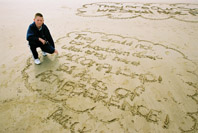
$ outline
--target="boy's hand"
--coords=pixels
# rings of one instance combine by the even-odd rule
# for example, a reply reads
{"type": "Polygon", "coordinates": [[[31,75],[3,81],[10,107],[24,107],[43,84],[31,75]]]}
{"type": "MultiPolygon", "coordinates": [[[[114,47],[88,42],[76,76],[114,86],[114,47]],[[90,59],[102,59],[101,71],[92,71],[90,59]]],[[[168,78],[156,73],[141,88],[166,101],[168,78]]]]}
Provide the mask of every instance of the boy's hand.
{"type": "Polygon", "coordinates": [[[39,39],[39,40],[44,46],[46,42],[44,39],[40,38],[39,39]]]}

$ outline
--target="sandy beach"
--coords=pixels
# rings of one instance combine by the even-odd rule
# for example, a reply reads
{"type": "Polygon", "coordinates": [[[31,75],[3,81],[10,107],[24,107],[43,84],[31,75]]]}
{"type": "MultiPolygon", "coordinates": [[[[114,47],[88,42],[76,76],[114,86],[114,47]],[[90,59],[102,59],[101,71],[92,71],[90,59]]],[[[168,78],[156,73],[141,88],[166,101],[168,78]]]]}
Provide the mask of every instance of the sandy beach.
{"type": "Polygon", "coordinates": [[[27,1],[23,0],[0,0],[0,71],[0,133],[118,133],[198,133],[198,127],[198,13],[198,1],[194,0],[133,0],[125,1],[111,0],[107,1],[89,0],[74,0],[70,1],[62,0],[55,1],[51,0],[31,0],[27,1]],[[44,23],[47,25],[54,40],[56,48],[59,52],[59,55],[49,54],[46,57],[42,56],[41,49],[37,49],[41,63],[40,65],[35,65],[26,38],[27,28],[33,22],[34,14],[38,12],[44,14],[44,23]]]}

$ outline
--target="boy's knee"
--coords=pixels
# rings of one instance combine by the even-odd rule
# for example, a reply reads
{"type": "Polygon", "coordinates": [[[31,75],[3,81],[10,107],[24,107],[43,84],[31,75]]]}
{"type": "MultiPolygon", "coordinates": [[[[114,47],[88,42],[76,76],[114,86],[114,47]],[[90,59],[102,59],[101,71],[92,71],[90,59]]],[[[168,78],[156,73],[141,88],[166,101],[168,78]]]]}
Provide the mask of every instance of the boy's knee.
{"type": "Polygon", "coordinates": [[[44,52],[46,52],[50,54],[53,54],[55,50],[52,46],[45,46],[41,48],[44,52]]]}
{"type": "Polygon", "coordinates": [[[49,49],[49,51],[46,51],[50,54],[52,54],[56,51],[55,50],[54,48],[50,48],[52,49],[49,49]]]}

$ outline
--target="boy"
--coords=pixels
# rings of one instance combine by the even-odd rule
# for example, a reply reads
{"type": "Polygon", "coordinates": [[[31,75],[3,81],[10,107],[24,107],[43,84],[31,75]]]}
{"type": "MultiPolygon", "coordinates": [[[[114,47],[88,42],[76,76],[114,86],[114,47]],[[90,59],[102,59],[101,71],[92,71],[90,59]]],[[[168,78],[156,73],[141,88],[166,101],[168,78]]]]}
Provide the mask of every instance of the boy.
{"type": "Polygon", "coordinates": [[[31,52],[32,52],[35,64],[37,64],[37,65],[41,63],[38,57],[38,54],[36,50],[37,47],[40,47],[43,52],[43,56],[45,56],[47,55],[46,52],[51,54],[55,53],[58,54],[58,52],[55,48],[53,39],[52,38],[48,28],[47,27],[44,23],[43,15],[40,13],[36,13],[34,19],[34,21],[31,25],[30,23],[27,33],[27,37],[26,39],[28,40],[31,52]]]}

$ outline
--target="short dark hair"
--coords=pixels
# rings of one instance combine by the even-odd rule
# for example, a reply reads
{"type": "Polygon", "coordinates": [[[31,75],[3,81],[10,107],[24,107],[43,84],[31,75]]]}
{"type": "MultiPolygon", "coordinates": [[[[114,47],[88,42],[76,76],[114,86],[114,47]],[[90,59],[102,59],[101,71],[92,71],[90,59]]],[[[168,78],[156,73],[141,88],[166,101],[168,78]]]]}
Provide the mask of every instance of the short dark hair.
{"type": "Polygon", "coordinates": [[[42,17],[44,16],[40,13],[36,13],[35,15],[35,19],[37,16],[42,17]]]}

